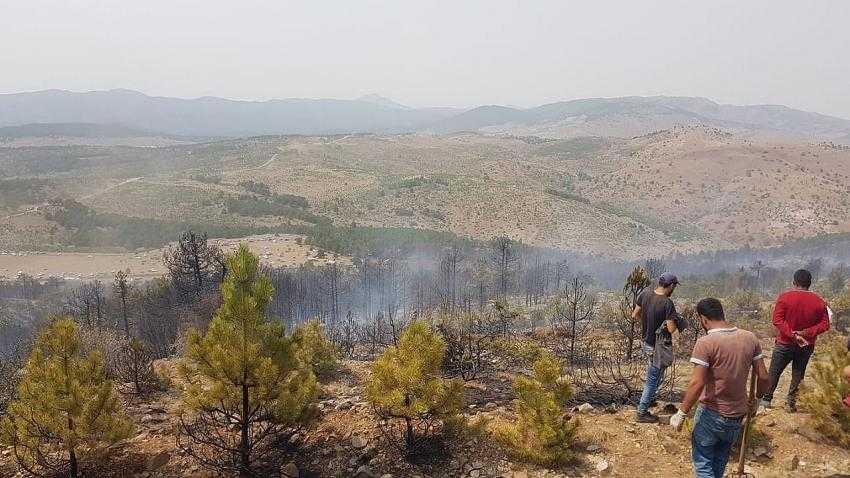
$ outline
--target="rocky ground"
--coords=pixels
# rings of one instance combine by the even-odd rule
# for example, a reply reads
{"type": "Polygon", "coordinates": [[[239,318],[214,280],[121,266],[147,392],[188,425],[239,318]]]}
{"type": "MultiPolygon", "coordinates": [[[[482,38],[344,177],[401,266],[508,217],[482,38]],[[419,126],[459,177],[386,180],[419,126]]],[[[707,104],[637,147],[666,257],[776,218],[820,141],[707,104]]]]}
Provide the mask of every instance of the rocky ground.
{"type": "MultiPolygon", "coordinates": [[[[583,423],[574,447],[576,457],[570,464],[555,470],[515,462],[487,435],[451,447],[448,457],[410,464],[382,432],[378,420],[364,398],[364,382],[368,375],[368,362],[345,361],[333,376],[325,379],[320,404],[323,416],[315,426],[292,437],[279,476],[306,478],[368,477],[548,478],[612,476],[617,477],[691,477],[690,442],[686,432],[677,432],[665,424],[635,424],[633,407],[579,405],[573,411],[583,423]]],[[[135,436],[117,448],[109,460],[102,460],[84,476],[158,478],[190,477],[201,478],[219,476],[206,470],[177,447],[175,433],[179,393],[172,389],[141,400],[127,400],[127,410],[137,427],[135,436]]],[[[829,445],[821,435],[807,424],[806,413],[791,414],[775,407],[757,417],[755,439],[747,460],[747,470],[759,478],[782,477],[850,477],[850,451],[829,445]]],[[[511,374],[491,373],[484,380],[468,383],[468,415],[511,420],[511,374]]],[[[11,450],[0,450],[0,476],[18,476],[11,459],[11,450]]],[[[669,408],[660,403],[657,413],[668,416],[669,408]]]]}

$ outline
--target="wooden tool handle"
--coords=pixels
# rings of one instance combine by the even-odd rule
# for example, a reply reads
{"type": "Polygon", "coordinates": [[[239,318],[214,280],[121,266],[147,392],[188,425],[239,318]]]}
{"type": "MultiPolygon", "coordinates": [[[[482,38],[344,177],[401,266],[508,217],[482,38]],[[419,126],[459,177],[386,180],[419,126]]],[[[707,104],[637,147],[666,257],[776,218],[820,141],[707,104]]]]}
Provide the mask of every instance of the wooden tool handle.
{"type": "Polygon", "coordinates": [[[753,366],[750,379],[749,397],[747,414],[743,426],[743,431],[740,448],[738,467],[738,474],[743,476],[744,472],[746,454],[750,428],[753,417],[754,404],[755,398],[756,379],[757,377],[755,367],[753,366]]]}

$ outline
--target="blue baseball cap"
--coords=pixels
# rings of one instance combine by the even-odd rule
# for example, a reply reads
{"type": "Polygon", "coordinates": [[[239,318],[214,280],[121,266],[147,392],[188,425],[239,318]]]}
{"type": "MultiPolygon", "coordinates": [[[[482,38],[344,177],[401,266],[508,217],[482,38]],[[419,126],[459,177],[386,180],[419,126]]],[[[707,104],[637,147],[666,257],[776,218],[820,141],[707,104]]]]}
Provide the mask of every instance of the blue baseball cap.
{"type": "Polygon", "coordinates": [[[658,281],[659,285],[664,286],[662,287],[667,287],[671,285],[678,285],[679,283],[677,276],[671,273],[664,273],[659,277],[658,281]]]}

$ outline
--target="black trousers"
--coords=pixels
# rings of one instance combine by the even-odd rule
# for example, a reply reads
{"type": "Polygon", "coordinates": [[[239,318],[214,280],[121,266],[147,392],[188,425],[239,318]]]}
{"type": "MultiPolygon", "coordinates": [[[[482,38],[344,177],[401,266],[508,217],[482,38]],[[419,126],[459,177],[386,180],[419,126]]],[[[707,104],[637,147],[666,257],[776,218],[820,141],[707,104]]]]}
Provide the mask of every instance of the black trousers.
{"type": "Polygon", "coordinates": [[[772,354],[769,370],[770,385],[767,392],[763,398],[767,401],[772,401],[774,393],[781,375],[790,362],[792,366],[791,377],[791,382],[788,393],[787,399],[788,405],[795,405],[799,387],[804,377],[808,363],[814,350],[814,345],[810,345],[806,347],[800,347],[796,344],[776,344],[772,354]]]}

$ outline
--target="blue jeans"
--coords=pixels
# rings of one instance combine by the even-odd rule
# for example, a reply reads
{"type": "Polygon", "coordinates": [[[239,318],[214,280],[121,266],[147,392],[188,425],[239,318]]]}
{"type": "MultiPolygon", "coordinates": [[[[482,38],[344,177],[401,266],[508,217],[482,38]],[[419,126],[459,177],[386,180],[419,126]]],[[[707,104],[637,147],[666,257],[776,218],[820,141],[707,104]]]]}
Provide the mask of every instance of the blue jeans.
{"type": "Polygon", "coordinates": [[[653,366],[651,358],[653,350],[650,346],[644,343],[642,346],[643,353],[649,356],[646,374],[646,379],[641,398],[637,408],[638,413],[645,414],[655,398],[656,393],[662,382],[664,373],[664,369],[653,366]]]}
{"type": "Polygon", "coordinates": [[[695,414],[692,438],[692,459],[696,478],[723,478],[725,469],[729,459],[730,451],[741,430],[742,418],[728,418],[700,404],[695,414]]]}

